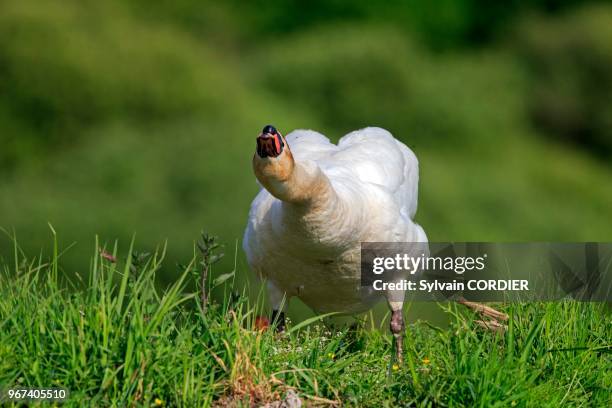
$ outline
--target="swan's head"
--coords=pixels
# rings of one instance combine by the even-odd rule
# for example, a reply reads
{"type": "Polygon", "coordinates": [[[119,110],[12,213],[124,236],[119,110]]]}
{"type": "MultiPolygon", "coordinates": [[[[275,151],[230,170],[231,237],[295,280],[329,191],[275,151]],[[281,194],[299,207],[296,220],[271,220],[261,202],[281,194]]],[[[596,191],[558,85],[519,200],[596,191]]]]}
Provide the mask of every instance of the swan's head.
{"type": "Polygon", "coordinates": [[[288,145],[281,133],[273,126],[266,125],[257,138],[257,150],[253,157],[253,166],[255,174],[259,181],[264,186],[270,191],[276,191],[275,183],[287,181],[292,173],[295,166],[294,160],[288,145]]]}
{"type": "Polygon", "coordinates": [[[321,184],[322,172],[313,162],[307,161],[298,165],[295,161],[289,145],[280,132],[274,126],[266,125],[257,138],[257,149],[252,161],[253,169],[256,177],[262,186],[276,198],[283,201],[296,203],[309,201],[322,187],[314,184],[321,184]]]}
{"type": "Polygon", "coordinates": [[[282,154],[286,146],[286,143],[281,133],[273,126],[267,124],[257,138],[257,154],[260,158],[277,157],[282,154]]]}

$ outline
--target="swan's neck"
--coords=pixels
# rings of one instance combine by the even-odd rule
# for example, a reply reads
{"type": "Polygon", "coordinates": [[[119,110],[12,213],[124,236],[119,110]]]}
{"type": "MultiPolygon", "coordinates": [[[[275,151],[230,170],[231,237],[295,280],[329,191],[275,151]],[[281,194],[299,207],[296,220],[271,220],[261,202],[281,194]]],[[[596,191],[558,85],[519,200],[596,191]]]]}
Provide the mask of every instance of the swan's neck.
{"type": "Polygon", "coordinates": [[[321,170],[317,164],[311,161],[301,162],[295,162],[290,150],[286,149],[278,158],[260,158],[256,153],[253,160],[253,165],[256,177],[259,181],[273,196],[297,209],[302,209],[306,211],[313,211],[334,205],[338,198],[328,178],[321,170]]]}
{"type": "Polygon", "coordinates": [[[280,157],[272,159],[262,159],[256,156],[254,160],[255,174],[262,185],[274,196],[282,201],[282,228],[292,243],[293,248],[306,249],[312,254],[323,257],[334,257],[340,248],[354,241],[357,232],[354,228],[361,227],[362,223],[353,223],[349,214],[355,214],[354,206],[348,206],[334,188],[330,180],[314,161],[295,162],[288,149],[280,157]]]}

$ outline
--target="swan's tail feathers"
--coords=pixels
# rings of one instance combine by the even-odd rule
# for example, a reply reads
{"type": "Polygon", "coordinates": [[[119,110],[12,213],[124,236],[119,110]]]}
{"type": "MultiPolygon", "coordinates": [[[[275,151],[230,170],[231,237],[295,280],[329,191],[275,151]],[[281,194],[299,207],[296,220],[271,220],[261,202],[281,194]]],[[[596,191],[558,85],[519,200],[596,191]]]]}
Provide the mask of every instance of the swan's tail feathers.
{"type": "Polygon", "coordinates": [[[427,243],[429,242],[426,234],[423,228],[418,224],[414,224],[415,226],[415,238],[417,238],[411,242],[427,243]]]}

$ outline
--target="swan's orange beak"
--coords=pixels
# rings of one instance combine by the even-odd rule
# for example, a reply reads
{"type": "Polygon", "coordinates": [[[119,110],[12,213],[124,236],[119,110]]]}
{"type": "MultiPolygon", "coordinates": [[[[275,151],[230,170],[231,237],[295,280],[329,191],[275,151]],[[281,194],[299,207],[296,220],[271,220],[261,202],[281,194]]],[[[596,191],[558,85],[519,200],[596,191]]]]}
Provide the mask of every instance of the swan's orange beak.
{"type": "Polygon", "coordinates": [[[263,129],[262,133],[258,136],[257,141],[257,153],[261,158],[272,157],[277,157],[281,154],[283,150],[285,145],[279,132],[273,127],[268,125],[263,129]]]}

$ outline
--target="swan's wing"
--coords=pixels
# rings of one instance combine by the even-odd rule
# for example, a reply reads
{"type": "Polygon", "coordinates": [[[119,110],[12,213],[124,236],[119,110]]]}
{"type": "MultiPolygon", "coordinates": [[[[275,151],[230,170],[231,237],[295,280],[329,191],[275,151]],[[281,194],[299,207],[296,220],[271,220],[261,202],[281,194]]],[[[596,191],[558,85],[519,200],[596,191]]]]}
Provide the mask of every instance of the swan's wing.
{"type": "MultiPolygon", "coordinates": [[[[263,253],[262,248],[259,247],[259,242],[257,238],[257,231],[264,222],[264,218],[266,214],[270,209],[274,203],[275,199],[268,191],[263,188],[262,187],[251,205],[248,217],[247,226],[243,238],[243,246],[249,265],[254,268],[261,263],[263,253]]],[[[258,275],[260,271],[255,270],[256,274],[258,275]]]]}
{"type": "Polygon", "coordinates": [[[300,130],[302,129],[293,131],[286,136],[286,140],[296,161],[311,160],[318,161],[328,156],[332,153],[337,150],[337,146],[331,143],[327,137],[317,132],[310,130],[300,130]]]}
{"type": "Polygon", "coordinates": [[[349,133],[339,141],[337,151],[322,159],[320,163],[321,167],[329,171],[338,166],[348,169],[363,182],[373,183],[382,186],[392,194],[403,216],[409,219],[413,219],[417,209],[418,187],[418,160],[412,151],[402,143],[394,138],[389,132],[380,128],[370,127],[349,133]]]}

